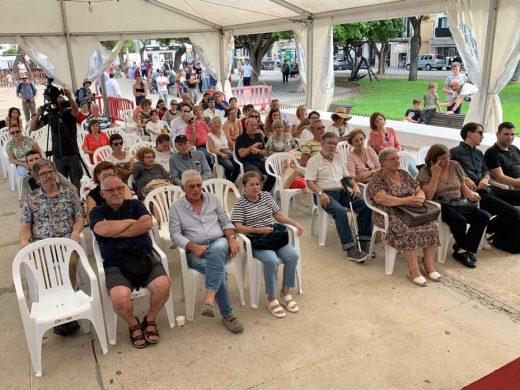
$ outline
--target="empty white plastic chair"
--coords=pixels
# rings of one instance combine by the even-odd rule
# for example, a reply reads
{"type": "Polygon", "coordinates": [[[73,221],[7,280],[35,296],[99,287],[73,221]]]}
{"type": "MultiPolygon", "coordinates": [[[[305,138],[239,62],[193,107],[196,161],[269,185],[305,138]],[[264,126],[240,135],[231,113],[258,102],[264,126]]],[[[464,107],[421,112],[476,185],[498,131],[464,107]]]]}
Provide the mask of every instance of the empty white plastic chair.
{"type": "Polygon", "coordinates": [[[129,149],[130,148],[135,144],[139,142],[142,142],[142,138],[139,136],[135,134],[128,133],[124,133],[123,135],[124,147],[125,148],[129,149]]]}
{"type": "Polygon", "coordinates": [[[420,150],[419,148],[417,160],[418,165],[425,164],[425,158],[429,150],[430,146],[430,145],[422,147],[421,148],[420,150]]]}
{"type": "Polygon", "coordinates": [[[112,149],[110,145],[106,145],[100,147],[94,151],[93,157],[94,165],[102,161],[106,160],[107,157],[112,153],[112,149]]]}
{"type": "MultiPolygon", "coordinates": [[[[93,250],[99,277],[99,281],[107,334],[109,343],[116,346],[117,338],[117,324],[118,316],[114,311],[106,285],[106,280],[105,271],[103,265],[103,260],[100,249],[94,234],[93,235],[93,250]]],[[[175,317],[171,289],[169,295],[164,307],[165,308],[170,328],[175,327],[175,317]]],[[[156,256],[159,256],[162,264],[169,278],[170,276],[168,262],[165,254],[156,244],[150,232],[153,244],[153,250],[156,256]]],[[[142,297],[149,296],[151,292],[145,287],[131,290],[131,300],[142,297]]]]}
{"type": "Polygon", "coordinates": [[[36,376],[42,376],[42,339],[45,332],[54,326],[82,319],[86,319],[92,322],[104,354],[108,352],[100,294],[96,278],[82,247],[74,241],[66,238],[52,238],[34,242],[19,251],[13,262],[12,267],[13,279],[23,324],[30,354],[32,366],[36,376]],[[74,292],[69,275],[69,268],[70,258],[74,251],[79,255],[78,267],[82,267],[83,274],[88,277],[90,296],[80,290],[74,292]],[[27,304],[22,285],[20,270],[22,263],[26,271],[28,283],[37,286],[37,301],[31,301],[27,304]]]}
{"type": "Polygon", "coordinates": [[[134,156],[135,156],[138,150],[145,147],[154,148],[155,148],[155,144],[153,142],[149,141],[140,141],[135,143],[129,148],[129,152],[134,156]]]}

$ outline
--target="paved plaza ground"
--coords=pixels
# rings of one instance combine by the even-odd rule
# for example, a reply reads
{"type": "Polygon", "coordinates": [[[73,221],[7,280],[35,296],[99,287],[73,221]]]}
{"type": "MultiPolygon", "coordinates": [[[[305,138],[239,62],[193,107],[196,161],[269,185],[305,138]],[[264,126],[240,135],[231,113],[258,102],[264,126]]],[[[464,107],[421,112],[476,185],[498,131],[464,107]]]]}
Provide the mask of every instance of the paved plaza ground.
{"type": "MultiPolygon", "coordinates": [[[[283,320],[274,318],[263,304],[256,310],[240,304],[234,279],[230,278],[230,291],[236,314],[244,323],[245,331],[239,335],[230,334],[217,319],[202,317],[197,313],[204,293],[198,292],[195,320],[184,327],[169,329],[163,312],[157,319],[162,341],[141,351],[130,347],[127,330],[122,322],[118,322],[118,345],[109,347],[108,355],[102,355],[98,343],[94,342],[94,353],[89,337],[82,333],[66,338],[47,333],[43,342],[43,377],[37,379],[31,372],[28,351],[11,276],[11,263],[18,250],[18,230],[19,212],[16,192],[10,192],[6,178],[0,178],[0,324],[3,331],[3,340],[0,389],[411,389],[459,389],[518,357],[520,353],[520,267],[518,255],[511,255],[495,249],[481,251],[476,269],[467,269],[450,257],[437,268],[445,277],[443,283],[430,283],[427,288],[416,287],[406,278],[406,264],[402,255],[398,255],[393,276],[384,275],[384,248],[377,245],[375,258],[361,265],[346,260],[333,225],[329,225],[326,247],[319,247],[317,237],[310,236],[310,210],[302,197],[297,209],[291,208],[290,215],[306,228],[301,243],[304,295],[294,295],[302,310],[296,314],[289,313],[283,320]]],[[[180,265],[177,251],[171,250],[168,254],[176,316],[185,312],[180,292],[180,265]]],[[[17,102],[12,93],[0,88],[0,115],[17,102]]],[[[297,82],[292,80],[285,90],[275,89],[277,96],[293,97],[297,82]]],[[[146,312],[146,304],[139,299],[136,303],[136,314],[141,318],[146,312]]],[[[85,231],[90,261],[94,268],[89,231],[85,231]]],[[[129,92],[129,81],[121,83],[124,94],[129,92]]],[[[246,277],[246,298],[249,291],[246,277]]]]}

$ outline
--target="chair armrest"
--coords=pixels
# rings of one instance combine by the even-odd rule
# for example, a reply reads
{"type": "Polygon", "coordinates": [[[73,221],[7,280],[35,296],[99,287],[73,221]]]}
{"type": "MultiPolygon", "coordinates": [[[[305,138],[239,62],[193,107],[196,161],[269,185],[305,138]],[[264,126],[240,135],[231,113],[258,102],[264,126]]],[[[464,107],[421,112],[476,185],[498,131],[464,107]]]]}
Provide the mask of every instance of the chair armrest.
{"type": "Polygon", "coordinates": [[[251,241],[250,240],[245,234],[237,232],[237,236],[243,241],[243,245],[245,246],[245,250],[247,261],[252,261],[253,257],[251,241]]]}
{"type": "Polygon", "coordinates": [[[491,179],[489,183],[492,186],[503,189],[509,189],[513,188],[511,186],[500,183],[493,179],[491,179]]]}

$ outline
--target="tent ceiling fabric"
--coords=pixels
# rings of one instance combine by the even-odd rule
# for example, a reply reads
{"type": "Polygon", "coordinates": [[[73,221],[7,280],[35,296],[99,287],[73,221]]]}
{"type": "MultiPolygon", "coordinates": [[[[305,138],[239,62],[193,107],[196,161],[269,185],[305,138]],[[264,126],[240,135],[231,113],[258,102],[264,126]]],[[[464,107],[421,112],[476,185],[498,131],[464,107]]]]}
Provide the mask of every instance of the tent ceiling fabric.
{"type": "MultiPolygon", "coordinates": [[[[433,0],[353,0],[347,2],[343,0],[259,0],[248,2],[241,0],[150,0],[129,0],[92,2],[92,12],[89,12],[87,0],[65,1],[70,35],[95,35],[102,39],[115,39],[123,33],[130,37],[184,37],[189,33],[216,31],[220,29],[233,31],[240,34],[261,32],[291,30],[295,22],[307,19],[310,13],[312,18],[331,17],[334,24],[365,20],[384,19],[390,17],[399,17],[444,11],[443,1],[433,0]],[[140,22],[136,23],[135,15],[140,15],[140,22]]],[[[55,0],[19,0],[6,2],[2,6],[3,15],[13,15],[4,19],[0,27],[0,37],[2,42],[14,42],[15,35],[63,35],[64,31],[60,8],[60,2],[55,0]]]]}

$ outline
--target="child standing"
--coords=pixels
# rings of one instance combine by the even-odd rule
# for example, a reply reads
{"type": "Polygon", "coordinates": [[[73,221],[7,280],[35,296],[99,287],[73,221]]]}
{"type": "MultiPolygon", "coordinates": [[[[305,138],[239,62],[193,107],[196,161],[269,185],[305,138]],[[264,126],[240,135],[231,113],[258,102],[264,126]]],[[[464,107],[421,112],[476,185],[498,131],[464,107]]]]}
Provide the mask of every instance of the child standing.
{"type": "Polygon", "coordinates": [[[422,114],[422,123],[427,124],[436,110],[437,107],[441,112],[441,105],[439,101],[439,97],[437,93],[437,84],[432,82],[428,84],[428,93],[424,95],[424,110],[422,114]]]}

